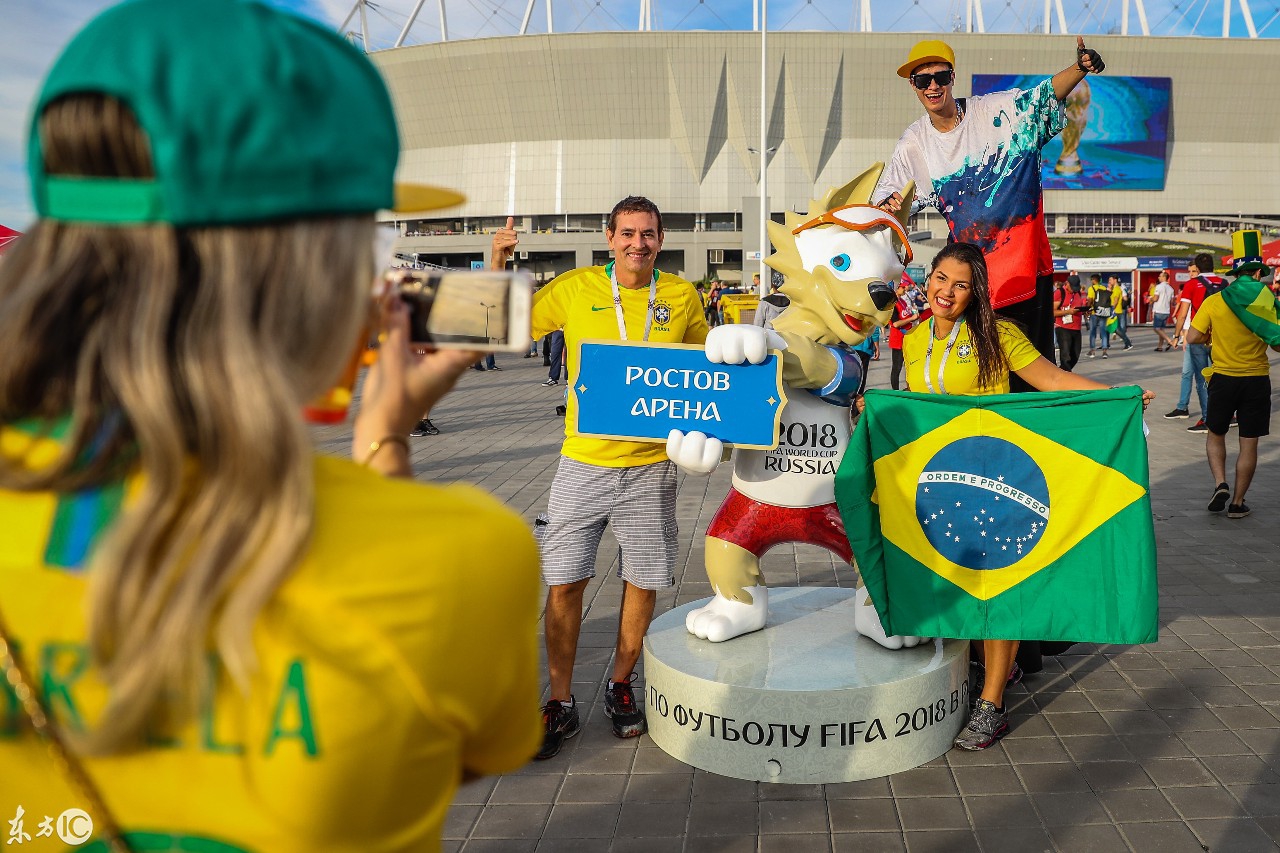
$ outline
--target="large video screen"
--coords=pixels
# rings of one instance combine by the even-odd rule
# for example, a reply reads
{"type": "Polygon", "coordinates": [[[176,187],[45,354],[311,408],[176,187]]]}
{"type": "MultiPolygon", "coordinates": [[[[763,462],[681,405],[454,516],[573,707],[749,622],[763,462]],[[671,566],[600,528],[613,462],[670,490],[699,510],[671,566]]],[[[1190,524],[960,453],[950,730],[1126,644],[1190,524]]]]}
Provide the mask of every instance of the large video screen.
{"type": "MultiPolygon", "coordinates": [[[[1042,183],[1045,189],[1162,190],[1165,183],[1171,78],[1156,77],[1088,76],[1066,99],[1068,126],[1043,149],[1042,183]]],[[[971,91],[976,96],[1011,89],[1029,89],[1039,84],[1045,77],[1038,75],[1004,75],[974,74],[971,91]]]]}

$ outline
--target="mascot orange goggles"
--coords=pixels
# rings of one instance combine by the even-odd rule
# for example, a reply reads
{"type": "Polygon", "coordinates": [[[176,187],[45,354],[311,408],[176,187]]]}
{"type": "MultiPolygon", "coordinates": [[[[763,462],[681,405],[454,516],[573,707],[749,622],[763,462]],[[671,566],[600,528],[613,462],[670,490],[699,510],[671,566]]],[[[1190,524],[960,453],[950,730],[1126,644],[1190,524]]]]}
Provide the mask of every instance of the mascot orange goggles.
{"type": "Polygon", "coordinates": [[[909,263],[912,259],[913,254],[905,231],[898,220],[878,207],[867,204],[854,204],[836,208],[808,221],[793,229],[792,234],[797,235],[806,230],[824,225],[836,225],[849,230],[861,231],[880,226],[889,227],[898,237],[906,252],[905,261],[909,263]]]}

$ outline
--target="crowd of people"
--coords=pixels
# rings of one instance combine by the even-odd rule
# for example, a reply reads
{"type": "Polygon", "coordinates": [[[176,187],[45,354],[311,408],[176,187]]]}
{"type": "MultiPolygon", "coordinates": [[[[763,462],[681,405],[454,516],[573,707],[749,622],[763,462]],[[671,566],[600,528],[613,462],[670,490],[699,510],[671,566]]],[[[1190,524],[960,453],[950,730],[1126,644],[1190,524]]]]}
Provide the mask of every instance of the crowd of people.
{"type": "MultiPolygon", "coordinates": [[[[0,737],[0,800],[57,815],[70,789],[88,806],[105,842],[127,850],[165,844],[269,850],[424,850],[437,848],[450,799],[461,782],[555,756],[583,726],[573,688],[584,597],[606,527],[618,538],[623,591],[604,709],[618,738],[642,736],[648,725],[633,683],[659,589],[672,586],[677,553],[676,472],[662,445],[578,435],[572,394],[554,483],[535,537],[516,514],[474,487],[414,483],[408,436],[435,434],[430,411],[469,367],[495,369],[492,356],[413,345],[401,299],[373,287],[375,211],[425,211],[458,203],[454,192],[392,182],[400,151],[391,99],[373,63],[329,29],[250,0],[206,0],[194,28],[183,3],[133,0],[98,15],[59,56],[35,104],[29,169],[39,219],[0,264],[0,334],[15,357],[0,362],[0,512],[12,534],[0,542],[0,667],[24,716],[0,737]],[[380,342],[352,427],[351,460],[316,455],[300,410],[335,383],[372,335],[380,342]],[[549,689],[540,702],[536,643],[540,573],[548,591],[543,625],[549,689]],[[33,671],[62,653],[75,655],[75,689],[33,671]],[[56,719],[39,700],[52,684],[60,690],[56,719]]],[[[953,242],[935,258],[926,283],[899,282],[887,331],[893,387],[923,393],[980,394],[1103,387],[1073,373],[1087,314],[1091,355],[1109,356],[1108,322],[1133,298],[1114,279],[1054,288],[1040,205],[1039,149],[1062,128],[1061,100],[1103,60],[1080,41],[1074,62],[1031,91],[954,99],[955,57],[945,42],[921,41],[899,69],[927,113],[902,136],[874,197],[883,210],[898,211],[916,189],[948,218],[953,242]],[[997,161],[1011,188],[981,210],[951,203],[973,177],[954,167],[997,161]],[[1026,150],[1003,152],[989,118],[1012,115],[1026,150]],[[932,369],[929,353],[961,345],[977,354],[932,369]]],[[[1163,280],[1151,295],[1163,352],[1185,340],[1182,399],[1168,417],[1186,417],[1192,382],[1199,393],[1215,490],[1208,509],[1243,518],[1259,440],[1269,427],[1268,330],[1241,325],[1239,305],[1262,299],[1251,263],[1238,264],[1236,283],[1211,293],[1212,264],[1199,257],[1180,293],[1163,280]],[[1233,489],[1226,481],[1224,435],[1238,413],[1240,445],[1233,489]]],[[[664,237],[661,211],[645,196],[627,196],[612,209],[604,235],[615,260],[563,274],[534,296],[533,336],[547,339],[548,387],[577,376],[572,354],[584,338],[701,345],[735,287],[714,282],[706,293],[655,267],[664,237]]],[[[1002,693],[1031,642],[975,641],[979,691],[957,747],[986,749],[1009,729],[1002,693]]],[[[492,266],[504,267],[519,241],[511,220],[493,236],[492,266]]],[[[758,312],[762,325],[788,306],[776,292],[758,312]]]]}

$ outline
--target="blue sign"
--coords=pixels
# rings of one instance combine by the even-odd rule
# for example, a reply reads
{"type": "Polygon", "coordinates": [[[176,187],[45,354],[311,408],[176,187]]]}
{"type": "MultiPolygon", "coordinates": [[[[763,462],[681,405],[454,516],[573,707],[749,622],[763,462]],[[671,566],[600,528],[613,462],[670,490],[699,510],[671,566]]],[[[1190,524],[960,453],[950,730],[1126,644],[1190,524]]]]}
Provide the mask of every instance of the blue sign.
{"type": "Polygon", "coordinates": [[[1069,270],[1066,258],[1055,258],[1053,260],[1053,264],[1054,272],[1068,272],[1069,270]]]}
{"type": "Polygon", "coordinates": [[[1147,257],[1138,259],[1138,269],[1145,270],[1186,269],[1190,264],[1189,258],[1185,257],[1147,257]]]}
{"type": "Polygon", "coordinates": [[[786,401],[781,385],[782,367],[780,356],[772,352],[763,363],[732,365],[711,363],[700,346],[677,344],[638,344],[613,341],[588,341],[581,344],[578,380],[571,390],[577,401],[577,433],[607,438],[665,442],[671,430],[698,431],[737,447],[771,449],[777,445],[779,416],[786,401]]]}

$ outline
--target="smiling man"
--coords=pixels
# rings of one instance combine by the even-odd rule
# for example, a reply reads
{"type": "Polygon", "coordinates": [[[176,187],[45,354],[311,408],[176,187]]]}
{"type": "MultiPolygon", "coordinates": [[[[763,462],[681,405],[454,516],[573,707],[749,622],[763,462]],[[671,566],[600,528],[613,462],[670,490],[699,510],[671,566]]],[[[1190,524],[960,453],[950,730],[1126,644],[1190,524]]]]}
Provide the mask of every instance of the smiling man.
{"type": "MultiPolygon", "coordinates": [[[[633,695],[632,682],[643,639],[653,615],[657,589],[672,586],[678,533],[675,517],[676,470],[663,445],[580,436],[575,432],[577,399],[569,395],[564,444],[540,535],[543,578],[549,588],[544,621],[551,694],[543,709],[544,743],[536,758],[552,758],[581,728],[571,683],[582,619],[583,594],[595,571],[596,553],[606,525],[611,525],[622,550],[619,572],[624,584],[613,672],[607,686],[604,711],[612,720],[614,735],[624,738],[642,735],[648,727],[633,695]]],[[[576,269],[557,277],[534,297],[532,324],[535,339],[563,327],[571,387],[577,382],[579,344],[584,338],[702,344],[708,332],[701,301],[691,283],[654,269],[664,236],[660,211],[651,200],[633,195],[616,204],[609,217],[605,235],[616,260],[603,266],[576,269]]],[[[491,266],[504,268],[519,241],[511,221],[494,235],[491,266]]]]}
{"type": "MultiPolygon", "coordinates": [[[[1007,91],[961,99],[954,98],[955,56],[949,44],[931,39],[917,43],[897,73],[909,81],[926,114],[904,131],[872,197],[884,209],[896,213],[902,205],[901,190],[910,180],[917,182],[915,209],[933,205],[948,222],[950,242],[968,242],[981,248],[989,267],[992,306],[1023,324],[1034,347],[1049,359],[1054,358],[1052,256],[1044,225],[1040,150],[1067,124],[1063,100],[1089,74],[1103,71],[1102,58],[1077,38],[1077,61],[1032,89],[1007,91]]],[[[1015,376],[1014,390],[1028,390],[1015,376]]]]}

